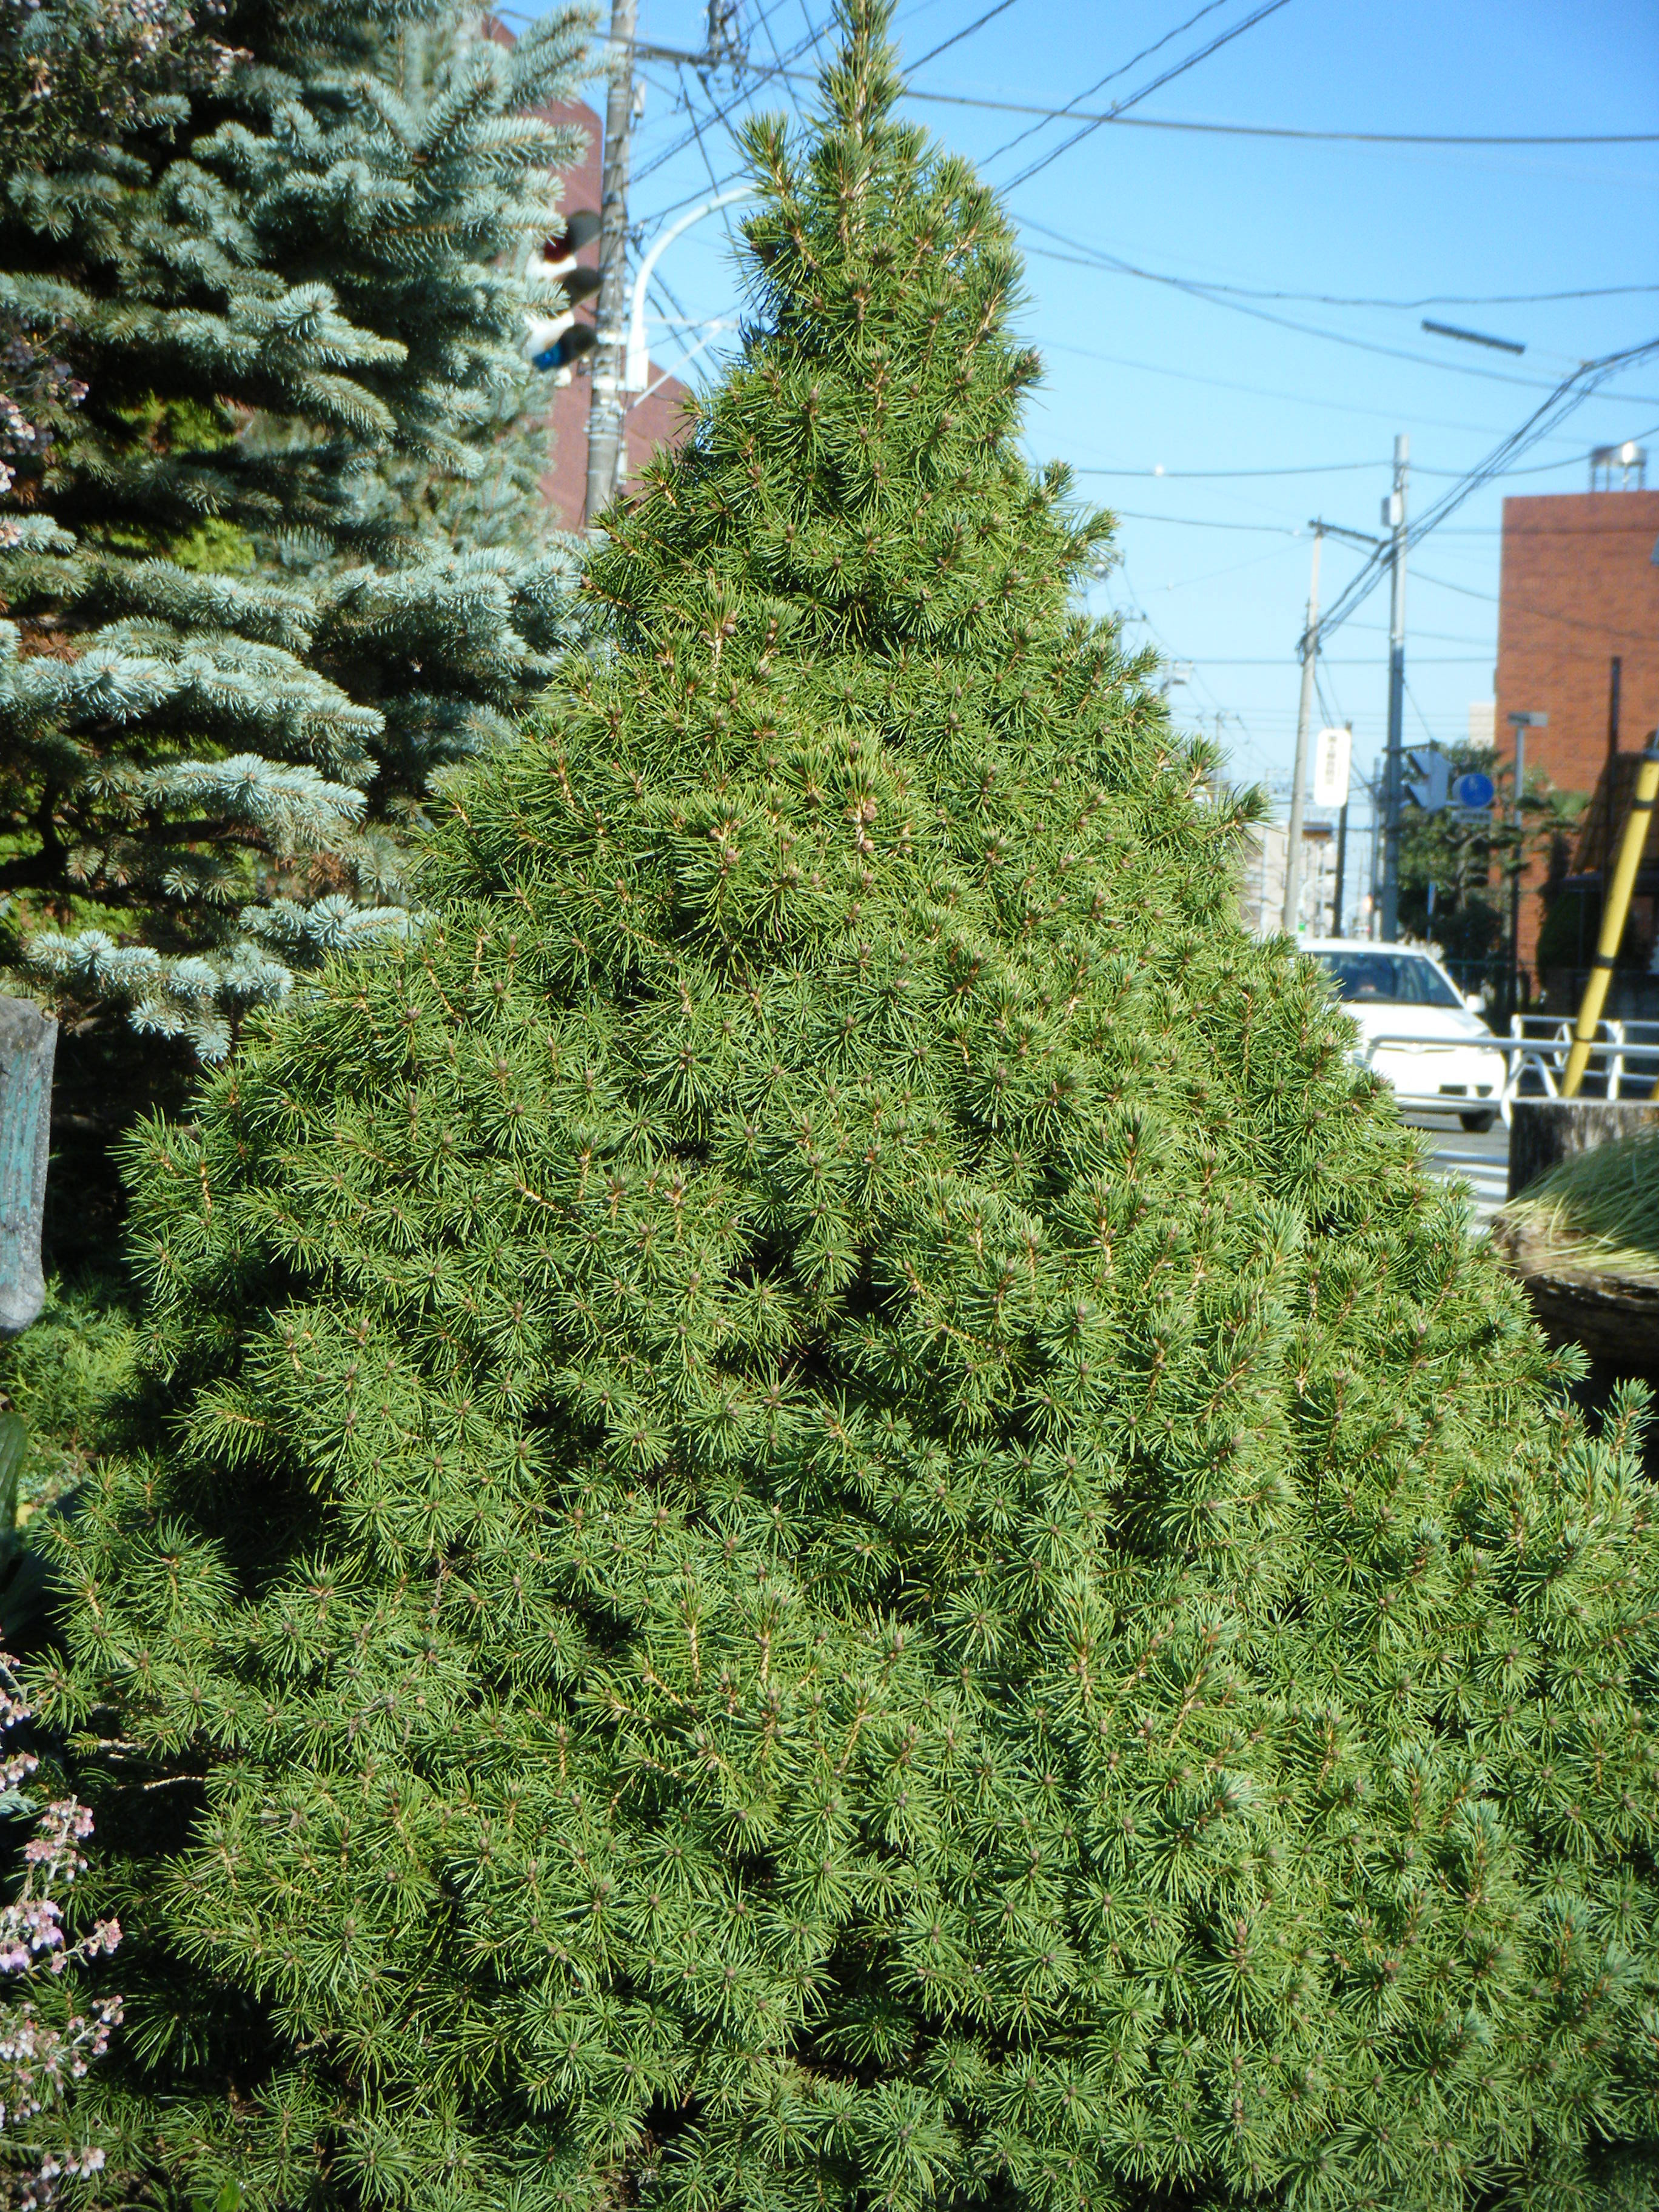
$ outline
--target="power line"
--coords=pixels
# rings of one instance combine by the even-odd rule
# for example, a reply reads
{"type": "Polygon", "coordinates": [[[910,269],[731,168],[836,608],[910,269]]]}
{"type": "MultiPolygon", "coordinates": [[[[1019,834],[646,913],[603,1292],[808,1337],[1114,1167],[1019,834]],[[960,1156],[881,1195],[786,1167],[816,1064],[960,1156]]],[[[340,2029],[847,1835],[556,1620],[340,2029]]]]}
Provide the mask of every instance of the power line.
{"type": "MultiPolygon", "coordinates": [[[[1119,356],[1052,339],[1046,342],[1047,350],[1216,388],[1291,402],[1295,404],[1394,422],[1398,420],[1398,410],[1248,384],[1236,380],[1213,377],[1200,372],[1119,356]]],[[[1449,429],[1485,438],[1498,434],[1489,427],[1425,416],[1413,411],[1413,422],[1418,427],[1449,429]]]]}
{"type": "MultiPolygon", "coordinates": [[[[1140,478],[1166,481],[1188,481],[1277,477],[1356,471],[1388,467],[1387,456],[1380,454],[1372,459],[1328,465],[1303,465],[1252,469],[1221,470],[1171,470],[1160,467],[1132,469],[1078,465],[1072,468],[1073,475],[1140,478]]],[[[1563,459],[1501,472],[1507,477],[1547,473],[1584,465],[1589,455],[1580,453],[1563,459]]],[[[1414,475],[1459,479],[1464,471],[1428,467],[1413,463],[1414,475]]],[[[1579,530],[1547,534],[1595,534],[1579,530]]],[[[1497,534],[1497,526],[1474,534],[1497,534]]],[[[1638,439],[1654,434],[1653,430],[1638,433],[1638,439]]],[[[1448,536],[1468,534],[1449,531],[1448,536]]]]}
{"type": "Polygon", "coordinates": [[[1353,471],[1387,465],[1382,457],[1364,461],[1325,465],[1303,465],[1284,467],[1207,471],[1172,471],[1161,468],[1112,468],[1102,466],[1076,466],[1071,472],[1075,475],[1139,478],[1172,481],[1274,477],[1353,471]]]}
{"type": "MultiPolygon", "coordinates": [[[[1411,635],[1413,641],[1421,640],[1435,642],[1481,647],[1490,653],[1492,641],[1485,637],[1434,632],[1419,629],[1413,625],[1411,635]]],[[[1389,635],[1387,624],[1354,622],[1351,626],[1353,630],[1382,635],[1389,635]]]]}
{"type": "MultiPolygon", "coordinates": [[[[1484,485],[1504,471],[1506,463],[1549,434],[1601,385],[1617,374],[1659,351],[1659,337],[1587,363],[1558,386],[1553,392],[1482,462],[1449,488],[1406,532],[1406,547],[1412,550],[1484,485]]],[[[1321,620],[1322,632],[1329,633],[1352,612],[1379,581],[1388,567],[1388,547],[1379,544],[1321,620]]]]}
{"type": "Polygon", "coordinates": [[[1005,190],[1012,191],[1030,179],[1107,122],[1191,69],[1288,3],[1288,0],[1264,0],[1250,15],[1115,106],[1110,114],[1087,120],[1080,130],[1007,181],[1005,190]]]}
{"type": "MultiPolygon", "coordinates": [[[[696,145],[708,178],[711,192],[718,197],[720,187],[696,112],[694,100],[689,90],[685,94],[686,110],[696,145]]],[[[732,236],[730,207],[721,210],[724,227],[729,238],[732,236]]],[[[684,68],[681,64],[680,72],[683,82],[684,68]]]]}
{"type": "Polygon", "coordinates": [[[1233,520],[1216,520],[1188,517],[1163,516],[1115,507],[1110,511],[1115,515],[1127,519],[1144,520],[1175,526],[1185,526],[1276,535],[1293,538],[1307,536],[1304,528],[1287,525],[1252,524],[1233,520]]]}
{"type": "MultiPolygon", "coordinates": [[[[1215,135],[1385,145],[1506,146],[1608,145],[1659,143],[1659,133],[1536,136],[1474,136],[1332,131],[1208,123],[1181,118],[1148,118],[1116,112],[1090,118],[1087,112],[906,88],[905,97],[926,102],[1036,117],[1048,120],[1082,119],[1119,126],[1215,135]]],[[[818,72],[798,70],[788,66],[823,38],[818,26],[774,63],[757,71],[726,106],[716,108],[708,121],[723,123],[767,83],[817,84],[818,72]]],[[[633,180],[636,185],[694,143],[695,132],[689,131],[636,169],[633,180]]],[[[1540,295],[1538,298],[1601,297],[1656,288],[1615,287],[1558,295],[1540,295]]],[[[699,196],[696,191],[658,210],[659,218],[678,211],[699,196]]],[[[1514,301],[1443,299],[1434,304],[1517,304],[1514,301]]],[[[720,179],[722,186],[744,173],[738,168],[720,179]]]]}
{"type": "Polygon", "coordinates": [[[770,17],[775,11],[775,5],[761,9],[757,20],[758,27],[764,31],[768,43],[771,48],[775,62],[781,70],[783,64],[783,56],[771,27],[770,17]]]}
{"type": "MultiPolygon", "coordinates": [[[[1291,650],[1280,654],[1264,656],[1181,656],[1193,665],[1221,667],[1253,666],[1292,669],[1297,665],[1297,655],[1291,650]]],[[[1443,665],[1448,666],[1490,665],[1492,656],[1490,653],[1446,655],[1414,655],[1414,666],[1443,665]]],[[[1322,660],[1326,667],[1360,670],[1386,670],[1389,664],[1385,655],[1371,659],[1359,659],[1343,661],[1322,660]]]]}
{"type": "MultiPolygon", "coordinates": [[[[1270,325],[1389,358],[1531,390],[1553,391],[1555,387],[1540,380],[1442,356],[1427,356],[1405,349],[1297,321],[1224,295],[1228,289],[1146,269],[1070,237],[1030,216],[1016,216],[1023,228],[1056,240],[1073,251],[1061,254],[1037,246],[1027,249],[1042,258],[1157,283],[1270,325]]],[[[1625,395],[1645,404],[1654,404],[1643,395],[1625,395]]]]}
{"type": "MultiPolygon", "coordinates": [[[[1057,111],[1035,123],[994,150],[988,159],[994,161],[1044,127],[1046,122],[1077,113],[1079,103],[1146,59],[1175,38],[1194,27],[1204,17],[1225,3],[1225,0],[1207,0],[1197,13],[1101,78],[1078,95],[1062,110],[1057,111]]],[[[918,68],[923,66],[926,58],[911,66],[918,68]]]]}
{"type": "Polygon", "coordinates": [[[1189,589],[1260,566],[1269,561],[1277,559],[1291,549],[1288,546],[1276,546],[1267,552],[1252,556],[1244,561],[1231,564],[1219,570],[1209,571],[1197,576],[1167,580],[1163,589],[1170,592],[1189,589]]]}
{"type": "Polygon", "coordinates": [[[1427,295],[1416,299],[1395,300],[1248,288],[1218,281],[1207,284],[1206,289],[1245,298],[1339,307],[1415,312],[1425,307],[1549,303],[1659,292],[1659,284],[1633,284],[1519,295],[1427,295]]]}
{"type": "Polygon", "coordinates": [[[967,40],[994,18],[1001,15],[1015,3],[1015,0],[996,0],[996,3],[989,8],[972,22],[937,46],[910,65],[919,69],[951,47],[967,40]]]}
{"type": "Polygon", "coordinates": [[[1425,737],[1432,745],[1435,742],[1434,734],[1422,709],[1411,689],[1407,681],[1404,686],[1406,696],[1416,714],[1425,737]]]}
{"type": "MultiPolygon", "coordinates": [[[[1511,601],[1512,611],[1518,615],[1560,628],[1585,632],[1604,640],[1614,640],[1640,646],[1650,642],[1648,632],[1621,629],[1610,623],[1589,619],[1517,600],[1511,601]]],[[[1413,573],[1413,581],[1425,583],[1492,605],[1501,605],[1499,595],[1481,591],[1419,571],[1413,573]]]]}
{"type": "MultiPolygon", "coordinates": [[[[1162,525],[1279,535],[1293,538],[1304,538],[1309,533],[1305,527],[1285,523],[1251,523],[1231,519],[1205,518],[1155,514],[1148,511],[1127,509],[1114,504],[1110,512],[1126,519],[1144,520],[1162,525]]],[[[1462,592],[1468,596],[1496,599],[1495,594],[1477,592],[1468,586],[1429,576],[1425,572],[1413,571],[1425,581],[1443,583],[1445,588],[1462,592]]],[[[1125,472],[1073,469],[1072,474],[1117,474],[1125,472]]],[[[1605,532],[1567,532],[1550,534],[1605,536],[1605,532]]],[[[1650,526],[1639,526],[1644,537],[1650,526]]],[[[1519,472],[1496,471],[1493,475],[1519,472]]],[[[1358,465],[1372,466],[1381,464],[1365,464],[1358,465]]],[[[1328,626],[1322,621],[1322,628],[1328,626]]]]}
{"type": "MultiPolygon", "coordinates": [[[[903,96],[921,102],[1035,118],[1040,121],[1078,120],[1127,129],[1309,143],[1464,148],[1534,148],[1621,146],[1659,143],[1659,133],[1485,134],[1385,132],[1277,126],[1131,115],[1121,108],[1096,113],[1070,106],[1060,107],[907,86],[903,96]]],[[[787,65],[823,35],[821,26],[775,64],[757,73],[748,91],[767,82],[817,84],[818,73],[795,70],[787,65]]],[[[1441,299],[1431,304],[1516,304],[1528,300],[1607,295],[1598,290],[1579,294],[1498,296],[1474,301],[1441,299]]],[[[1607,288],[1607,292],[1650,288],[1607,288]]]]}
{"type": "MultiPolygon", "coordinates": [[[[1142,623],[1157,642],[1167,663],[1182,665],[1184,657],[1176,653],[1143,606],[1123,617],[1142,623]]],[[[1228,712],[1212,688],[1194,666],[1194,680],[1206,694],[1218,714],[1228,712]]],[[[1120,554],[1117,569],[1138,601],[1141,597],[1133,583],[1127,559],[1120,554]]]]}
{"type": "Polygon", "coordinates": [[[1201,121],[1196,119],[1132,116],[1118,109],[1090,115],[1087,111],[1009,101],[966,94],[924,90],[908,85],[906,96],[922,101],[1057,120],[1077,119],[1126,128],[1315,143],[1458,147],[1537,147],[1620,145],[1659,143],[1659,133],[1589,134],[1442,134],[1322,130],[1201,121]]]}
{"type": "Polygon", "coordinates": [[[1415,583],[1426,583],[1436,587],[1449,590],[1455,593],[1495,605],[1498,604],[1500,595],[1479,590],[1474,587],[1452,582],[1449,580],[1430,574],[1419,569],[1413,572],[1412,580],[1415,583]]]}
{"type": "MultiPolygon", "coordinates": [[[[763,67],[722,106],[711,106],[710,124],[723,123],[766,83],[778,78],[787,78],[792,74],[786,65],[763,67]]],[[[685,133],[635,171],[633,179],[635,186],[692,144],[698,133],[695,123],[693,130],[685,133]]],[[[786,64],[798,60],[822,33],[809,27],[809,34],[790,49],[784,59],[786,64]]],[[[807,81],[816,82],[816,76],[807,81]]]]}

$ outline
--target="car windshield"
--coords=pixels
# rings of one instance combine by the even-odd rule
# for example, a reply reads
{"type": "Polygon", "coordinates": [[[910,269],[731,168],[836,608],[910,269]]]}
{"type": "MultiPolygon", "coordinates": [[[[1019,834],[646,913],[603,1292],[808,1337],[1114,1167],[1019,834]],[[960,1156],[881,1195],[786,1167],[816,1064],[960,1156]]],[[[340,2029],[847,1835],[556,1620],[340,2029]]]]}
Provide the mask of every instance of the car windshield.
{"type": "Polygon", "coordinates": [[[1420,956],[1382,951],[1357,951],[1351,952],[1322,952],[1315,956],[1334,980],[1341,1000],[1346,1003],[1407,1005],[1455,1009],[1462,1006],[1457,993],[1428,958],[1420,956]]]}

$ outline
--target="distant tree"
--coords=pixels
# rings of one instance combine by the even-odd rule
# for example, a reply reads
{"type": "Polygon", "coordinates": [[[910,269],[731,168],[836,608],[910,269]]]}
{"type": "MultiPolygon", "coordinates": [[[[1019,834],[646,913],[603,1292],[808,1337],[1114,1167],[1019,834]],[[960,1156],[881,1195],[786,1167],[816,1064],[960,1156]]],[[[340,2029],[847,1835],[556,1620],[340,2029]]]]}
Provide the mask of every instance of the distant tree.
{"type": "Polygon", "coordinates": [[[1492,808],[1471,815],[1452,806],[1430,814],[1407,804],[1401,817],[1400,916],[1402,928],[1412,936],[1434,941],[1454,961],[1474,963],[1495,959],[1506,942],[1510,912],[1510,887],[1518,864],[1532,873],[1528,896],[1536,896],[1583,807],[1580,796],[1558,791],[1541,770],[1528,773],[1519,831],[1512,818],[1512,764],[1491,746],[1467,744],[1443,746],[1454,777],[1473,770],[1491,777],[1496,794],[1492,808]]]}
{"type": "MultiPolygon", "coordinates": [[[[1495,807],[1476,816],[1452,808],[1427,814],[1409,803],[1401,812],[1400,911],[1401,929],[1413,937],[1438,942],[1448,957],[1459,961],[1481,961],[1497,950],[1504,928],[1501,870],[1511,838],[1505,809],[1495,807]]],[[[1469,771],[1482,771],[1498,781],[1498,765],[1493,747],[1462,744],[1442,747],[1455,776],[1469,771]]]]}

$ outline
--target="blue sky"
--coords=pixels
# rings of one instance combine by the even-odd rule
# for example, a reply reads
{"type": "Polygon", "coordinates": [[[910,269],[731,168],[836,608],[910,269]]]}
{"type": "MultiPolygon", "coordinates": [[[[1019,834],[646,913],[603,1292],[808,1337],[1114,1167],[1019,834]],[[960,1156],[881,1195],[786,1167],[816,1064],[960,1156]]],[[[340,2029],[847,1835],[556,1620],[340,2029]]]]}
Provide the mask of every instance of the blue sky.
{"type": "MultiPolygon", "coordinates": [[[[1115,126],[1100,127],[1006,195],[1028,255],[1024,326],[1048,367],[1027,419],[1028,451],[1073,465],[1081,493],[1116,510],[1122,563],[1097,594],[1191,675],[1172,694],[1178,715],[1219,734],[1240,778],[1282,784],[1289,773],[1298,688],[1295,652],[1308,585],[1310,517],[1376,531],[1396,429],[1411,436],[1413,512],[1479,459],[1580,362],[1659,335],[1659,145],[1378,147],[1115,126]],[[1229,308],[1161,283],[1054,258],[1080,246],[1164,277],[1346,300],[1457,301],[1429,308],[1253,298],[1229,308]],[[1423,313],[1525,343],[1520,357],[1424,334],[1423,313]],[[1644,286],[1616,296],[1489,305],[1489,295],[1644,286]]],[[[1139,117],[1332,131],[1502,135],[1659,132],[1659,13],[1648,0],[1364,0],[1345,8],[1290,0],[1130,111],[1139,117]]],[[[929,62],[921,57],[974,22],[994,0],[901,0],[896,29],[915,89],[948,95],[911,111],[1000,187],[1078,127],[1050,125],[1000,152],[1035,119],[957,100],[1062,106],[1200,11],[1204,0],[1018,0],[929,62]]],[[[1504,483],[1480,492],[1415,554],[1408,594],[1407,742],[1462,738],[1469,702],[1492,692],[1502,492],[1585,489],[1590,445],[1642,437],[1659,483],[1659,356],[1588,402],[1504,483]]],[[[811,84],[775,76],[733,103],[733,80],[649,62],[630,212],[647,234],[735,171],[732,125],[748,107],[787,108],[811,99],[811,84]]],[[[1326,705],[1355,724],[1357,758],[1368,765],[1385,728],[1386,594],[1377,592],[1328,645],[1326,705]]],[[[676,352],[670,318],[703,326],[735,313],[732,248],[717,216],[668,249],[652,349],[665,365],[676,352]]],[[[751,71],[810,69],[829,16],[827,0],[740,0],[751,71]]],[[[1261,0],[1225,0],[1081,106],[1098,112],[1249,16],[1261,0]]],[[[639,0],[641,40],[700,50],[707,16],[696,0],[639,0]]],[[[1326,539],[1323,593],[1328,601],[1358,559],[1326,539]]]]}

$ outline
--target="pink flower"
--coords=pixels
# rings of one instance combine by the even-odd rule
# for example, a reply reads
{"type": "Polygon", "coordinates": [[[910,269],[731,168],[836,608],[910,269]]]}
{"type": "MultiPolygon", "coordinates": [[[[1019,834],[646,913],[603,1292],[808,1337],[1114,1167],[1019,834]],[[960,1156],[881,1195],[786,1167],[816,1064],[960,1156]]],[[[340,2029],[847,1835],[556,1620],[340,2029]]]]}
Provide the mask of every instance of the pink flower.
{"type": "MultiPolygon", "coordinates": [[[[36,1832],[25,1847],[23,1880],[18,1893],[0,1910],[0,1976],[62,1975],[70,1968],[114,1951],[122,1938],[118,1920],[106,1917],[71,1943],[66,1940],[61,1905],[51,1891],[72,1881],[88,1863],[75,1846],[93,1832],[93,1814],[74,1798],[56,1800],[38,1814],[36,1832]]],[[[64,2100],[70,2088],[107,2049],[110,2035],[123,2017],[122,1999],[113,1995],[100,2000],[88,2015],[73,2011],[61,2027],[44,2024],[27,1999],[0,2010],[0,2136],[15,2130],[64,2100]]],[[[54,2158],[15,2144],[6,2170],[21,2177],[21,2193],[3,2195],[9,2212],[48,2212],[57,2201],[58,2180],[88,2177],[104,2167],[105,2152],[93,2144],[54,2158]]],[[[0,1652],[0,1731],[30,1718],[30,1710],[10,1657],[0,1652]]],[[[14,1753],[0,1760],[5,1787],[14,1790],[37,1765],[32,1755],[14,1753]]]]}

